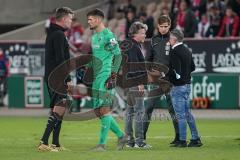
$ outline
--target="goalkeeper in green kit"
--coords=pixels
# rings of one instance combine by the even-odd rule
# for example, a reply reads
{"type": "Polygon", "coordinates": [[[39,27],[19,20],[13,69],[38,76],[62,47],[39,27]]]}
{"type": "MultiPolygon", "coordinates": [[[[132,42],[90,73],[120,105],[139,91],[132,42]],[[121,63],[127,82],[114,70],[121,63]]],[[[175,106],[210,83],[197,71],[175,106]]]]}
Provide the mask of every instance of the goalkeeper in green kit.
{"type": "Polygon", "coordinates": [[[127,141],[127,138],[120,128],[116,121],[112,116],[110,112],[110,107],[112,103],[113,89],[116,83],[117,73],[121,63],[121,54],[118,43],[116,39],[114,34],[108,29],[103,25],[104,14],[101,10],[95,9],[87,13],[88,24],[91,30],[95,31],[91,39],[91,43],[93,54],[92,61],[88,65],[88,67],[92,67],[93,71],[93,75],[92,94],[94,110],[96,116],[100,118],[101,123],[100,138],[97,146],[93,148],[93,150],[100,151],[104,151],[106,142],[108,135],[110,129],[118,138],[118,142],[117,149],[120,150],[124,147],[127,141]]]}

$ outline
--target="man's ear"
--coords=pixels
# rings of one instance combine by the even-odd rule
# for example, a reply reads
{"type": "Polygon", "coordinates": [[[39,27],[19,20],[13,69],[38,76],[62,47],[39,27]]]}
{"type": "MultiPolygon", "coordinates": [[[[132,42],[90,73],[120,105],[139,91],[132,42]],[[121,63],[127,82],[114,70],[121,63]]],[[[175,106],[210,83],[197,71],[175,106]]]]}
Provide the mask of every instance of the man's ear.
{"type": "Polygon", "coordinates": [[[102,21],[101,20],[100,17],[96,17],[96,20],[98,24],[102,21]]]}
{"type": "Polygon", "coordinates": [[[65,16],[61,19],[62,23],[64,23],[66,22],[66,17],[65,16]]]}

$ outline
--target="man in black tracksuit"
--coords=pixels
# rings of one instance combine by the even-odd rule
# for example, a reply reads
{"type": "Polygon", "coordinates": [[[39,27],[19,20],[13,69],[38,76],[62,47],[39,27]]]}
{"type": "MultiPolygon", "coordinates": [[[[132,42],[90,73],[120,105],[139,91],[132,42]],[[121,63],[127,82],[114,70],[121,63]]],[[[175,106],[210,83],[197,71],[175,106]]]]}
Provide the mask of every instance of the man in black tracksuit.
{"type": "MultiPolygon", "coordinates": [[[[50,99],[50,106],[51,110],[46,127],[37,150],[44,151],[53,151],[57,152],[63,150],[63,147],[60,146],[59,139],[60,130],[61,130],[62,119],[66,109],[66,86],[71,85],[71,80],[68,75],[67,78],[60,76],[51,77],[51,74],[62,64],[70,58],[69,51],[69,46],[64,32],[71,27],[72,20],[73,16],[73,12],[70,8],[66,7],[56,9],[56,23],[52,23],[47,34],[45,46],[45,74],[44,78],[47,85],[50,99]],[[48,141],[49,137],[53,131],[52,145],[48,146],[48,141]],[[64,88],[63,93],[59,93],[59,88],[64,88]],[[58,79],[63,81],[57,82],[58,79]]],[[[63,69],[68,69],[68,66],[63,69]]],[[[61,70],[56,72],[62,72],[61,70]]],[[[67,74],[67,70],[66,71],[67,74]]]]}
{"type": "MultiPolygon", "coordinates": [[[[169,32],[171,21],[169,17],[165,15],[162,15],[158,20],[158,28],[159,34],[151,38],[151,51],[149,56],[147,56],[147,61],[150,62],[160,63],[165,65],[169,67],[169,60],[170,44],[169,42],[170,32],[169,32]]],[[[148,99],[147,103],[146,110],[147,119],[144,124],[144,136],[146,140],[146,136],[150,122],[152,114],[154,107],[156,107],[157,103],[157,101],[161,98],[159,97],[153,98],[153,97],[148,99]]],[[[179,138],[178,129],[178,124],[175,118],[175,113],[172,105],[171,98],[169,94],[165,94],[168,105],[168,110],[171,116],[173,123],[175,131],[175,139],[169,144],[173,144],[177,142],[179,138]]],[[[166,75],[165,79],[168,80],[168,75],[166,75]]]]}

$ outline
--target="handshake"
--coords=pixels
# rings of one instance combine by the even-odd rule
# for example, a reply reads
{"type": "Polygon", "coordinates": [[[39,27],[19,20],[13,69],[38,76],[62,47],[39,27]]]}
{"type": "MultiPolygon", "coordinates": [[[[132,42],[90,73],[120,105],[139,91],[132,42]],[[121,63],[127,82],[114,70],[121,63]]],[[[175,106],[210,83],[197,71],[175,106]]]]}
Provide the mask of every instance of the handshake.
{"type": "Polygon", "coordinates": [[[79,84],[75,85],[71,82],[68,82],[67,85],[68,86],[67,91],[70,96],[76,99],[84,97],[88,95],[88,88],[87,86],[83,84],[79,84]]]}

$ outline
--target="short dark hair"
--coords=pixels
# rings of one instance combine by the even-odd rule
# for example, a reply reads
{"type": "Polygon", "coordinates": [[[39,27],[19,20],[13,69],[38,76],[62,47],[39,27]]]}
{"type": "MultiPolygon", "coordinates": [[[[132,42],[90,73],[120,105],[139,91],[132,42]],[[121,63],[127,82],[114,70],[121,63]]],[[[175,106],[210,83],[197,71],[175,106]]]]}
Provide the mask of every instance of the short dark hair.
{"type": "Polygon", "coordinates": [[[63,17],[69,14],[74,14],[74,12],[72,11],[73,10],[68,7],[60,7],[62,8],[57,8],[56,11],[55,16],[57,21],[61,20],[63,17]]]}
{"type": "Polygon", "coordinates": [[[95,10],[92,10],[87,13],[87,17],[90,16],[98,16],[102,18],[103,20],[104,16],[104,12],[102,10],[98,9],[93,9],[95,10]]]}
{"type": "Polygon", "coordinates": [[[171,20],[169,16],[167,15],[161,15],[158,19],[158,24],[160,25],[164,23],[168,23],[170,25],[171,24],[171,20]]]}

